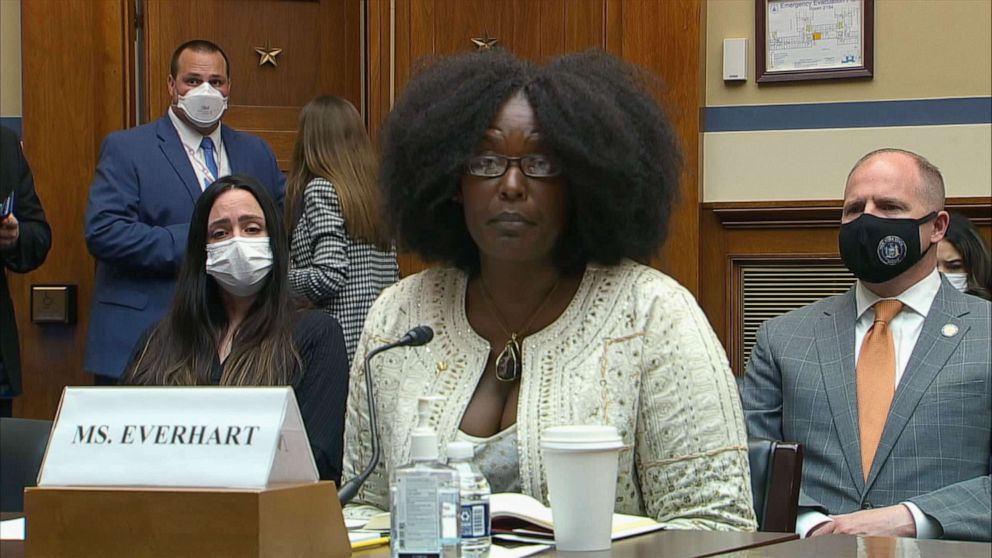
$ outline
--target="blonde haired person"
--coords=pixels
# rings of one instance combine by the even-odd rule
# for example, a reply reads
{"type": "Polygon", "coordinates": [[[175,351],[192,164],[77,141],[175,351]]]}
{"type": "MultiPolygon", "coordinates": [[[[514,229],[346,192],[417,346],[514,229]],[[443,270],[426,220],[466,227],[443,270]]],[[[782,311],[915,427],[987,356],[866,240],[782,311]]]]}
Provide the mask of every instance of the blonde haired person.
{"type": "Polygon", "coordinates": [[[398,269],[395,252],[379,218],[378,162],[358,111],[348,100],[333,96],[319,96],[302,109],[287,187],[286,214],[291,236],[291,268],[288,279],[294,292],[337,319],[343,328],[349,360],[353,357],[366,314],[379,293],[398,279],[398,269]]]}

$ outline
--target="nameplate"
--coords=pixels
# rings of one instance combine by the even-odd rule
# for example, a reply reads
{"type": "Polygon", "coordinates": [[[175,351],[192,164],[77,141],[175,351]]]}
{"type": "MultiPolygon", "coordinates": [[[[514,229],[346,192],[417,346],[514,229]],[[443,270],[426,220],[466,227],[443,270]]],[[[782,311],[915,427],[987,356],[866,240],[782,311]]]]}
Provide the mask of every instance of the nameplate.
{"type": "Polygon", "coordinates": [[[288,387],[69,387],[64,390],[38,481],[39,486],[147,486],[225,488],[263,488],[276,483],[316,482],[319,478],[293,390],[288,387]]]}

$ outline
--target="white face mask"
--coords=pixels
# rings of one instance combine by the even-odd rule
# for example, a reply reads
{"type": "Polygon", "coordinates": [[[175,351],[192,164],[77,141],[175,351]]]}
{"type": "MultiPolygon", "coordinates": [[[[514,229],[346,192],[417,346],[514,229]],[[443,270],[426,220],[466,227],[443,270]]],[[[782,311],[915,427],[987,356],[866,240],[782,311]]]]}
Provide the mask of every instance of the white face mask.
{"type": "Polygon", "coordinates": [[[243,297],[255,295],[263,286],[273,264],[273,259],[269,237],[235,237],[228,240],[206,246],[207,255],[206,272],[218,282],[222,288],[233,295],[243,297]]]}
{"type": "Polygon", "coordinates": [[[965,273],[946,273],[943,275],[947,278],[948,282],[958,290],[962,292],[966,291],[968,287],[968,275],[965,273]]]}
{"type": "Polygon", "coordinates": [[[202,126],[210,126],[218,122],[228,106],[228,100],[223,94],[208,83],[204,82],[189,91],[184,95],[179,95],[177,104],[192,122],[202,126]]]}

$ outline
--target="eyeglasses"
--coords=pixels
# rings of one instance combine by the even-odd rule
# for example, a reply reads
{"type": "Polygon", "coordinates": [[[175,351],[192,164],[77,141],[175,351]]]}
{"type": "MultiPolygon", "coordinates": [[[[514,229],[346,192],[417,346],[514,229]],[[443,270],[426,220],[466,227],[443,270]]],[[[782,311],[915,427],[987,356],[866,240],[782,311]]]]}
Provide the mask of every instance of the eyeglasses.
{"type": "Polygon", "coordinates": [[[549,155],[541,154],[531,154],[520,157],[513,157],[491,154],[474,156],[468,159],[465,170],[469,175],[478,177],[491,178],[503,176],[507,171],[511,162],[516,162],[525,176],[532,178],[547,178],[559,176],[562,171],[558,162],[549,155]]]}

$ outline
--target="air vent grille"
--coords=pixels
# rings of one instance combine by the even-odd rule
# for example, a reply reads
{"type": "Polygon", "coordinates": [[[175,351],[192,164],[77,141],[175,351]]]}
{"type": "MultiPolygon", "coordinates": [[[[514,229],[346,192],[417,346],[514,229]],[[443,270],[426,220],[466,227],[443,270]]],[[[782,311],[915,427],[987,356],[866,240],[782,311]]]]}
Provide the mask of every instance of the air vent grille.
{"type": "Polygon", "coordinates": [[[742,355],[739,370],[743,370],[755,342],[757,330],[764,321],[809,304],[826,297],[846,292],[855,282],[853,275],[841,264],[797,263],[793,265],[778,265],[743,264],[739,266],[741,291],[740,301],[742,322],[738,333],[742,355]]]}

